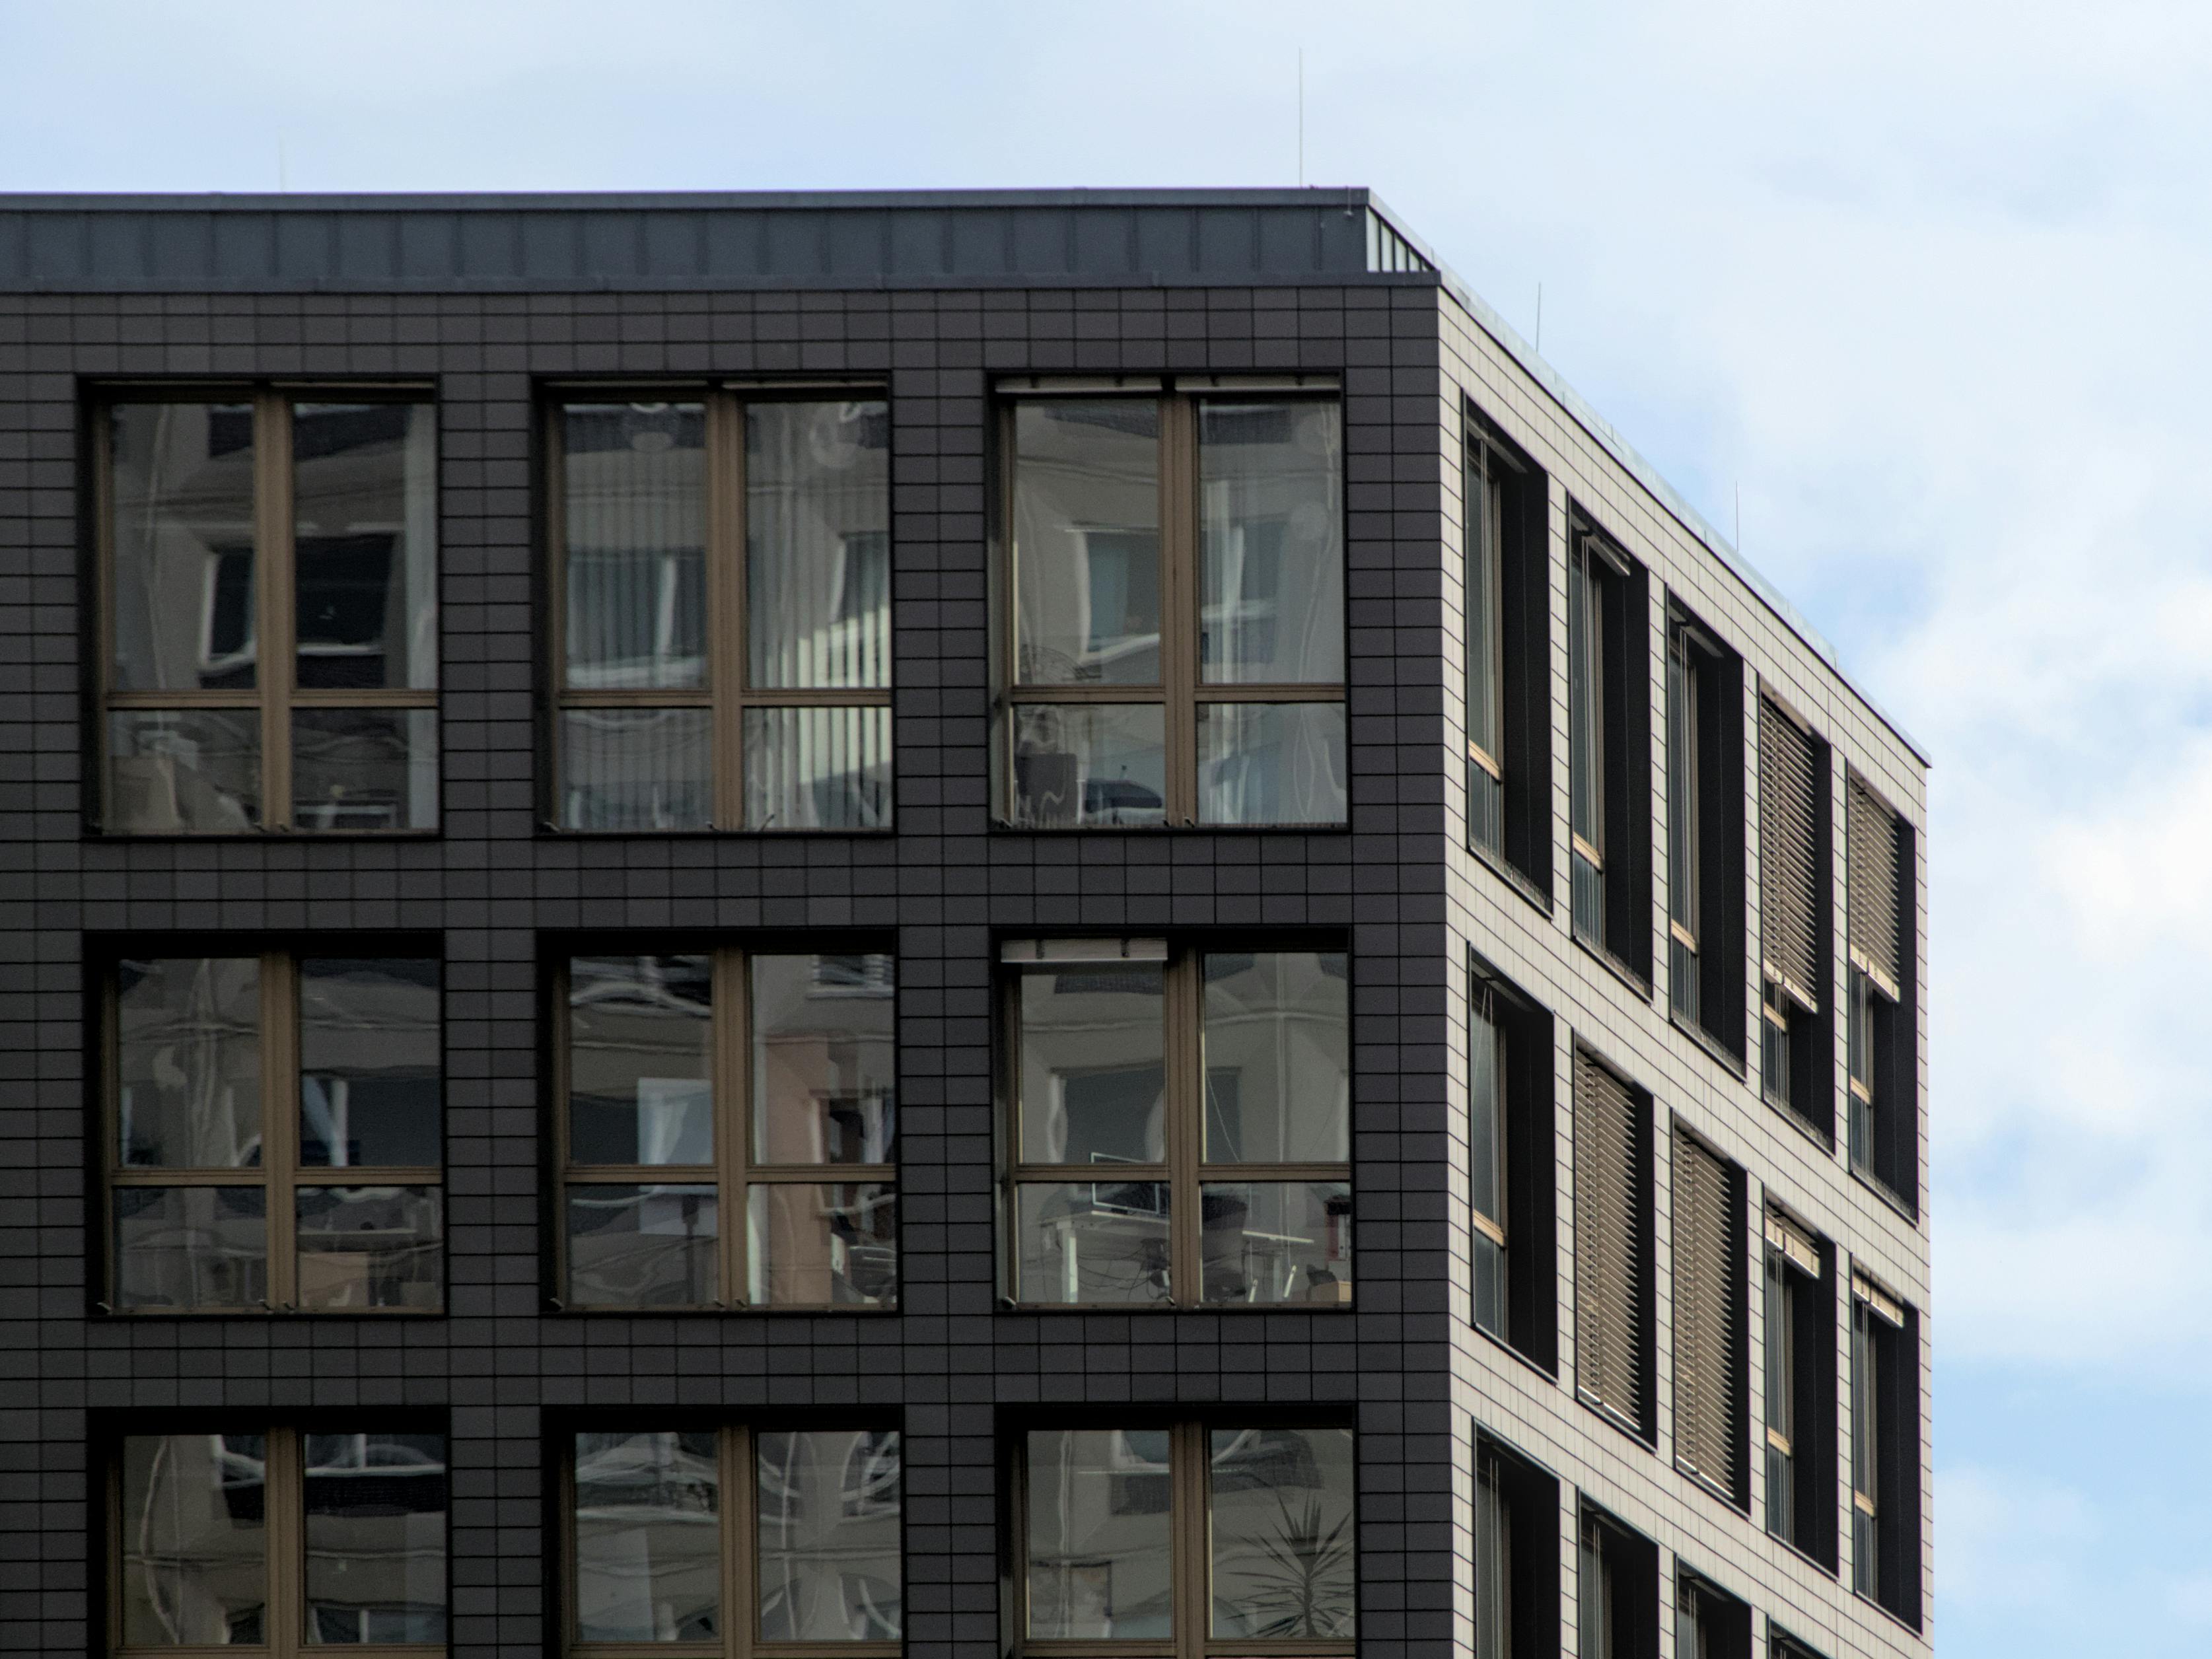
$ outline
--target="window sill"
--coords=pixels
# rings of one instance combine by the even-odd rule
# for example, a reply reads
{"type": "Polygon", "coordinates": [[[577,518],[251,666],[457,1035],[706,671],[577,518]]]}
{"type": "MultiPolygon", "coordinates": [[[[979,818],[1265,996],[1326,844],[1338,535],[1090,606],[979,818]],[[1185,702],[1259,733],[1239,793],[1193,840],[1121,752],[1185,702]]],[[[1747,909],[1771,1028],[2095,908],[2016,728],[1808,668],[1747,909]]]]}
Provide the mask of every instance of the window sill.
{"type": "Polygon", "coordinates": [[[1686,1021],[1674,1013],[1670,1007],[1669,1023],[1739,1081],[1747,1075],[1747,1058],[1729,1049],[1721,1040],[1702,1026],[1686,1021]]]}
{"type": "Polygon", "coordinates": [[[1547,1368],[1533,1356],[1520,1349],[1508,1340],[1469,1320],[1469,1327],[1486,1343],[1509,1355],[1515,1360],[1555,1386],[1559,1380],[1556,1368],[1547,1368]]]}
{"type": "Polygon", "coordinates": [[[376,1308],[337,1309],[214,1308],[115,1308],[104,1304],[94,1304],[94,1319],[137,1322],[172,1319],[191,1321],[229,1320],[290,1322],[305,1320],[424,1321],[447,1318],[448,1309],[376,1308]]]}
{"type": "Polygon", "coordinates": [[[1888,1207],[1917,1230],[1921,1223],[1921,1218],[1916,1207],[1900,1195],[1877,1175],[1854,1162],[1850,1166],[1850,1174],[1857,1183],[1872,1193],[1888,1207]]]}
{"type": "Polygon", "coordinates": [[[742,1304],[595,1304],[570,1307],[547,1297],[540,1306],[544,1317],[592,1321],[614,1318],[644,1318],[705,1319],[789,1316],[837,1316],[870,1319],[896,1316],[900,1310],[896,1304],[865,1307],[851,1304],[781,1304],[758,1306],[742,1304]]]}
{"type": "Polygon", "coordinates": [[[1573,941],[1583,952],[1598,963],[1648,1005],[1652,1000],[1653,989],[1650,982],[1604,946],[1591,941],[1580,933],[1575,933],[1573,941]]]}
{"type": "Polygon", "coordinates": [[[1536,883],[1503,856],[1479,842],[1469,841],[1466,848],[1478,862],[1488,869],[1524,901],[1537,909],[1548,919],[1555,914],[1555,902],[1544,893],[1536,883]]]}
{"type": "Polygon", "coordinates": [[[541,819],[536,828],[539,836],[545,839],[599,842],[629,840],[708,840],[721,838],[823,838],[890,839],[897,834],[896,825],[848,829],[792,828],[788,829],[720,829],[711,827],[678,829],[596,830],[568,828],[541,819]]]}
{"type": "Polygon", "coordinates": [[[1642,1428],[1577,1387],[1575,1398],[1584,1408],[1623,1433],[1645,1449],[1656,1453],[1656,1436],[1647,1435],[1642,1428]]]}
{"type": "Polygon", "coordinates": [[[433,842],[442,837],[442,827],[423,830],[109,830],[88,823],[84,834],[87,840],[113,843],[215,842],[237,844],[297,845],[326,843],[346,844],[433,842]]]}
{"type": "Polygon", "coordinates": [[[1829,1579],[1835,1579],[1839,1573],[1836,1564],[1823,1561],[1791,1540],[1769,1530],[1766,1534],[1767,1538],[1829,1579]]]}
{"type": "Polygon", "coordinates": [[[1678,1457],[1674,1464],[1675,1471],[1696,1489],[1723,1504],[1734,1515],[1747,1517],[1750,1512],[1748,1501],[1739,1504],[1735,1497],[1709,1478],[1678,1457]]]}
{"type": "Polygon", "coordinates": [[[1761,1093],[1765,1103],[1794,1129],[1822,1150],[1825,1155],[1832,1157],[1835,1151],[1835,1141],[1832,1132],[1825,1132],[1798,1112],[1794,1107],[1765,1094],[1763,1088],[1761,1093]]]}
{"type": "Polygon", "coordinates": [[[1323,1302],[1233,1303],[1186,1304],[1154,1303],[1135,1304],[1031,1304],[1000,1297],[996,1310],[1000,1315],[1042,1316],[1065,1315],[1080,1316],[1150,1316],[1184,1315],[1222,1315],[1238,1316],[1273,1314],[1340,1316],[1359,1311],[1354,1301],[1323,1302]]]}
{"type": "Polygon", "coordinates": [[[1917,1639],[1923,1638],[1925,1634],[1922,1624],[1910,1620],[1875,1597],[1854,1589],[1851,1593],[1859,1603],[1875,1611],[1903,1630],[1908,1632],[1917,1639]]]}
{"type": "Polygon", "coordinates": [[[994,816],[989,824],[994,835],[1054,836],[1100,835],[1121,836],[1222,835],[1232,836],[1304,834],[1339,836],[1350,833],[1348,821],[1252,824],[1166,823],[1119,825],[1030,825],[1014,823],[994,816]]]}

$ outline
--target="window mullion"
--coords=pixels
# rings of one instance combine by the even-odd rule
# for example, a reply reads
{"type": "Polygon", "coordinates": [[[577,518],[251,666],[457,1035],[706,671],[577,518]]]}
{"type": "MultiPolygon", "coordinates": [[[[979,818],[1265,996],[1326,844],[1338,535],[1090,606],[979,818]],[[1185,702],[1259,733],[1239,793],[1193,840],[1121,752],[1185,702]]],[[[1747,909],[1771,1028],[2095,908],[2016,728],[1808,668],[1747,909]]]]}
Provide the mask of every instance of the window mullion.
{"type": "Polygon", "coordinates": [[[713,828],[726,831],[744,828],[742,738],[744,694],[746,684],[746,586],[744,562],[744,410],[738,397],[718,392],[707,398],[705,508],[709,690],[712,696],[713,828]]]}
{"type": "Polygon", "coordinates": [[[264,1178],[267,1299],[271,1310],[293,1311],[297,1302],[296,1188],[300,1153],[297,1103],[299,1085],[297,965],[289,954],[270,951],[261,957],[262,1162],[264,1178]]]}
{"type": "Polygon", "coordinates": [[[714,1126],[721,1191],[718,1203],[724,1283],[719,1300],[728,1308],[749,1304],[749,1197],[747,1178],[753,1102],[749,1098],[751,1079],[748,961],[742,951],[726,948],[714,952],[712,969],[714,1092],[717,1105],[714,1126]]]}
{"type": "Polygon", "coordinates": [[[271,1428],[264,1437],[264,1496],[269,1586],[267,1645],[270,1659],[290,1659],[303,1645],[305,1619],[304,1592],[304,1467],[301,1434],[293,1428],[271,1428]]]}
{"type": "Polygon", "coordinates": [[[1171,1487],[1171,1533],[1174,1558],[1173,1625],[1176,1659],[1200,1659],[1206,1650],[1208,1620],[1207,1549],[1209,1527],[1206,1428],[1202,1423],[1186,1422],[1175,1425],[1170,1436],[1171,1487]]]}
{"type": "Polygon", "coordinates": [[[1200,992],[1198,951],[1179,951],[1168,965],[1163,982],[1164,1050],[1163,1104],[1170,1188],[1170,1301],[1177,1306],[1196,1306],[1203,1300],[1201,1220],[1199,1180],[1204,1090],[1201,1019],[1197,1004],[1200,992]]]}
{"type": "Polygon", "coordinates": [[[1167,823],[1188,827],[1197,817],[1196,746],[1196,697],[1200,594],[1197,576],[1196,406],[1188,397],[1171,395],[1163,399],[1160,432],[1159,554],[1162,581],[1161,654],[1167,823]]]}
{"type": "Polygon", "coordinates": [[[757,1482],[754,1478],[752,1436],[749,1426],[738,1425],[726,1429],[720,1437],[721,1459],[720,1553],[725,1613],[725,1653],[728,1659],[749,1659],[757,1625],[757,1590],[752,1577],[757,1558],[757,1482]]]}
{"type": "Polygon", "coordinates": [[[292,828],[289,699],[296,665],[292,643],[295,602],[289,404],[283,393],[263,390],[254,398],[256,626],[258,680],[260,691],[264,830],[283,831],[292,828]]]}

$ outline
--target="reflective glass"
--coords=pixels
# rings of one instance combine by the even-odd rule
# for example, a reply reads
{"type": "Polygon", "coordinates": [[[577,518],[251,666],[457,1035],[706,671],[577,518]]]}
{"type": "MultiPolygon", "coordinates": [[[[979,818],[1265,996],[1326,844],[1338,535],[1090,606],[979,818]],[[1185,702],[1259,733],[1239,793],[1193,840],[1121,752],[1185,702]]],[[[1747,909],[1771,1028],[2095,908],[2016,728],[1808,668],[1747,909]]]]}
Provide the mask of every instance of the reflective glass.
{"type": "Polygon", "coordinates": [[[1502,762],[1501,725],[1501,551],[1502,505],[1498,484],[1486,476],[1487,456],[1480,443],[1470,445],[1464,476],[1465,551],[1463,571],[1464,627],[1467,644],[1466,691],[1468,739],[1495,761],[1502,762]]]}
{"type": "Polygon", "coordinates": [[[902,1633],[901,1538],[902,1448],[899,1433],[887,1431],[765,1431],[756,1436],[760,1638],[769,1641],[896,1641],[902,1633]]]}
{"type": "Polygon", "coordinates": [[[1019,1158],[1022,1163],[1103,1165],[1160,1163],[1165,1159],[1164,973],[1158,964],[1085,963],[1019,976],[1019,1158]]]}
{"type": "Polygon", "coordinates": [[[1081,683],[1160,684],[1159,420],[1158,404],[1148,398],[1107,400],[1040,400],[1018,404],[1014,414],[1013,541],[1017,624],[1015,681],[1024,685],[1081,683]]]}
{"type": "Polygon", "coordinates": [[[569,1157],[579,1164],[704,1165],[714,1160],[711,962],[706,955],[574,957],[569,970],[569,1157]]]}
{"type": "Polygon", "coordinates": [[[1165,1182],[1149,1180],[1097,1180],[1060,1183],[1026,1182],[1017,1186],[1016,1247],[1017,1298],[1026,1304],[1164,1304],[1170,1297],[1170,1188],[1165,1182]]]}
{"type": "Polygon", "coordinates": [[[704,687],[708,683],[705,566],[705,409],[698,403],[568,405],[562,411],[566,684],[571,690],[704,687]]]}
{"type": "Polygon", "coordinates": [[[863,830],[889,828],[892,816],[890,709],[880,707],[748,708],[743,719],[745,789],[744,826],[757,830],[863,830]]]}
{"type": "Polygon", "coordinates": [[[1503,1035],[1491,1012],[1488,991],[1479,991],[1471,1005],[1469,1034],[1469,1170],[1472,1199],[1476,1212],[1502,1226],[1504,1222],[1503,1146],[1503,1035]]]}
{"type": "Polygon", "coordinates": [[[430,688],[437,684],[435,420],[429,403],[300,404],[292,410],[297,684],[304,688],[430,688]]]}
{"type": "Polygon", "coordinates": [[[1200,1188],[1203,1298],[1210,1304],[1349,1304],[1352,1297],[1352,1219],[1349,1182],[1206,1182],[1200,1188]]]}
{"type": "Polygon", "coordinates": [[[1347,821],[1345,708],[1340,702],[1266,703],[1200,703],[1198,712],[1198,778],[1200,822],[1215,825],[1340,824],[1347,821]]]}
{"type": "Polygon", "coordinates": [[[592,709],[565,709],[560,718],[562,761],[561,823],[567,829],[611,832],[648,832],[706,829],[712,819],[711,714],[703,708],[592,709]]]}
{"type": "Polygon", "coordinates": [[[131,1647],[258,1644],[268,1642],[265,1504],[266,1448],[259,1434],[191,1435],[128,1436],[123,1440],[119,1500],[121,1642],[131,1647]]]}
{"type": "Polygon", "coordinates": [[[112,1188],[116,1233],[114,1273],[118,1306],[129,1309],[260,1308],[267,1297],[264,1192],[261,1188],[205,1187],[166,1188],[129,1186],[112,1188]]]}
{"type": "Polygon", "coordinates": [[[1199,405],[1201,678],[1207,684],[1336,683],[1344,679],[1345,643],[1342,465],[1340,412],[1334,402],[1206,402],[1199,405]]]}
{"type": "Polygon", "coordinates": [[[197,709],[163,711],[133,709],[108,714],[107,783],[101,827],[109,833],[158,835],[238,833],[255,830],[261,819],[259,714],[253,710],[197,709]]]}
{"type": "Polygon", "coordinates": [[[896,1013],[892,957],[881,954],[842,956],[756,956],[750,958],[753,1161],[764,1164],[887,1164],[895,1163],[896,1013]]]}
{"type": "Polygon", "coordinates": [[[756,1306],[888,1307],[896,1304],[897,1291],[897,1199],[895,1187],[887,1182],[753,1184],[748,1191],[748,1299],[756,1306]]]}
{"type": "Polygon", "coordinates": [[[751,403],[747,406],[746,505],[747,615],[750,684],[765,688],[885,688],[890,684],[890,473],[889,409],[881,400],[813,403],[751,403]]]}
{"type": "Polygon", "coordinates": [[[1348,1429],[1213,1429],[1210,1433],[1212,1634],[1226,1638],[1351,1640],[1356,1634],[1353,1436],[1348,1429]]]}
{"type": "Polygon", "coordinates": [[[575,1305],[659,1306],[711,1304],[720,1299],[717,1264],[718,1209],[715,1189],[711,1185],[571,1185],[567,1191],[568,1301],[575,1305]]]}
{"type": "Polygon", "coordinates": [[[1203,957],[1206,1107],[1204,1158],[1209,1163],[1340,1163],[1349,1158],[1350,1091],[1348,959],[1344,952],[1210,953],[1203,957]]]}
{"type": "Polygon", "coordinates": [[[294,827],[301,832],[422,830],[438,827],[440,796],[439,723],[436,709],[345,708],[295,706],[292,711],[292,809],[294,827]]]}
{"type": "Polygon", "coordinates": [[[301,1162],[307,1166],[436,1166],[443,1163],[441,967],[434,958],[309,958],[300,961],[301,1162]]]}
{"type": "Polygon", "coordinates": [[[253,410],[245,404],[161,403],[118,406],[109,425],[112,529],[109,594],[114,634],[109,683],[114,690],[247,690],[256,684],[258,634],[255,597],[253,410]]]}
{"type": "Polygon", "coordinates": [[[182,1169],[246,1168],[261,1161],[261,987],[258,959],[242,957],[161,957],[125,961],[117,968],[116,1060],[120,1162],[129,1167],[182,1169]]]}
{"type": "Polygon", "coordinates": [[[437,1310],[443,1304],[442,1193],[438,1187],[301,1187],[296,1191],[298,1299],[301,1308],[319,1310],[377,1309],[437,1310]]]}
{"type": "Polygon", "coordinates": [[[714,1432],[592,1433],[576,1435],[574,1454],[576,1634],[584,1642],[713,1641],[721,1634],[720,1478],[717,1440],[714,1432]]]}
{"type": "Polygon", "coordinates": [[[1169,1430],[1058,1429],[1030,1431],[1027,1436],[1028,1635],[1034,1639],[1162,1639],[1172,1635],[1172,1489],[1169,1430]]]}
{"type": "Polygon", "coordinates": [[[1154,827],[1165,822],[1164,715],[1158,704],[1019,704],[1010,708],[1013,738],[1011,821],[1028,828],[1154,827]]]}
{"type": "Polygon", "coordinates": [[[436,1434],[343,1433],[302,1436],[306,1632],[307,1644],[442,1643],[447,1639],[446,1542],[449,1489],[445,1438],[436,1434]]]}

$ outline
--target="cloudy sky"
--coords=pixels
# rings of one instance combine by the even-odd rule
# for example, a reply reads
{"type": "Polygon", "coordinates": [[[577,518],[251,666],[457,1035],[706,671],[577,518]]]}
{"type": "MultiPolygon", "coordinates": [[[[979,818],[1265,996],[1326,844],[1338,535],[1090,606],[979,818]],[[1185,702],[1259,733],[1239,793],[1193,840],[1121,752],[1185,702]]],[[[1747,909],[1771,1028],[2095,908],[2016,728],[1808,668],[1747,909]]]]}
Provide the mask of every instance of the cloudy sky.
{"type": "Polygon", "coordinates": [[[1936,0],[1816,7],[1746,0],[1430,4],[802,5],[399,3],[366,7],[0,0],[0,190],[526,189],[1284,185],[1297,183],[1297,53],[1304,48],[1306,179],[1373,186],[1524,335],[1542,287],[1544,353],[1717,526],[1741,517],[1743,549],[1838,645],[1853,672],[1933,750],[1937,1626],[1946,1659],[2038,1654],[2203,1655],[2212,1641],[2212,1442],[2197,1424],[2212,1349],[2212,1094],[2201,1064],[2212,945],[2212,7],[2118,1],[1936,0]]]}

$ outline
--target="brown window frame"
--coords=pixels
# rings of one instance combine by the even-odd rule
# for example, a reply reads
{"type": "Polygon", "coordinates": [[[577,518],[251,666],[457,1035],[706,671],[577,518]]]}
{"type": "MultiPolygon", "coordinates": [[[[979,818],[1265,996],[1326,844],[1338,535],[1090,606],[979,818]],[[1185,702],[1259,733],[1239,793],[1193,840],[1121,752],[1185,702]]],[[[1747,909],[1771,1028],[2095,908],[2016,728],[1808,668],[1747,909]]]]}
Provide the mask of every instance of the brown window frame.
{"type": "MultiPolygon", "coordinates": [[[[292,1316],[353,1318],[434,1318],[444,1316],[452,1289],[445,1259],[447,1255],[445,1166],[306,1165],[300,1160],[301,1068],[299,963],[320,953],[302,948],[225,951],[204,939],[189,949],[173,949],[158,939],[137,950],[121,950],[101,969],[102,1255],[105,1264],[103,1312],[130,1317],[292,1316]],[[128,1166],[122,1163],[118,971],[124,960],[223,959],[252,957],[258,962],[261,1158],[254,1165],[204,1169],[128,1166]],[[255,1188],[264,1193],[264,1274],[269,1295],[261,1305],[142,1306],[118,1302],[117,1192],[135,1188],[255,1188]],[[307,1308],[298,1305],[297,1194],[302,1187],[428,1187],[438,1189],[441,1215],[440,1304],[434,1308],[307,1308]]],[[[438,952],[356,945],[330,954],[436,962],[441,970],[441,1001],[445,962],[438,952]]]]}
{"type": "Polygon", "coordinates": [[[1677,1121],[1673,1127],[1672,1262],[1674,1463],[1686,1477],[1740,1511],[1749,1510],[1748,1279],[1745,1244],[1747,1183],[1744,1170],[1677,1121]]]}
{"type": "MultiPolygon", "coordinates": [[[[295,525],[291,411],[297,403],[422,404],[436,422],[440,409],[434,385],[409,381],[362,382],[248,379],[102,385],[90,403],[96,645],[94,667],[100,731],[88,749],[97,773],[87,798],[98,803],[92,826],[100,835],[123,838],[235,839],[293,833],[321,837],[430,838],[441,834],[444,815],[442,732],[433,738],[441,784],[429,827],[302,829],[294,822],[291,714],[294,708],[440,710],[441,684],[422,688],[303,688],[297,685],[295,525]],[[115,516],[112,414],[121,406],[228,402],[250,404],[252,408],[255,685],[250,691],[195,689],[125,691],[113,687],[115,516]],[[259,715],[261,810],[257,825],[246,830],[136,830],[111,828],[111,716],[118,713],[251,709],[259,715]]],[[[431,585],[435,592],[443,578],[442,536],[434,532],[431,585]]],[[[433,501],[442,493],[434,441],[433,501]]],[[[438,682],[443,678],[442,642],[433,665],[438,682]]],[[[443,531],[441,502],[433,521],[443,531]]]]}
{"type": "Polygon", "coordinates": [[[599,946],[566,945],[555,956],[549,975],[553,1017],[552,1085],[554,1306],[559,1311],[588,1316],[653,1316],[673,1313],[836,1313],[865,1317],[895,1316],[900,1308],[903,1262],[890,1298],[875,1305],[830,1303],[752,1303],[747,1299],[750,1261],[749,1194],[755,1185],[885,1186],[898,1203],[901,1186],[897,1164],[768,1164],[750,1161],[754,1119],[750,962],[755,956],[880,954],[895,961],[895,952],[882,950],[806,951],[763,945],[717,945],[653,935],[599,946]],[[711,959],[710,1073],[714,1106],[714,1162],[702,1164],[580,1164],[573,1160],[570,1121],[571,1031],[568,1016],[572,960],[598,955],[706,955],[711,959]],[[570,1266],[566,1203],[578,1186],[713,1186],[716,1197],[716,1267],[725,1294],[714,1302],[689,1304],[584,1303],[568,1300],[570,1266]]]}
{"type": "MultiPolygon", "coordinates": [[[[1113,1165],[1116,1181],[1164,1182],[1169,1188],[1169,1297],[1155,1303],[1023,1302],[1018,1266],[1013,1249],[1007,1252],[1002,1276],[1008,1302],[1027,1310],[1170,1313],[1176,1311],[1349,1312],[1356,1306],[1357,1262],[1351,1278],[1339,1279],[1340,1300],[1322,1303],[1204,1301],[1201,1188],[1211,1179],[1215,1184],[1340,1182],[1352,1189],[1354,1162],[1206,1164],[1203,1157],[1205,1078],[1203,958],[1248,941],[1131,938],[1073,941],[1028,939],[1004,942],[1000,951],[1000,1003],[1003,1029],[1005,1174],[1000,1212],[1006,1238],[1019,1239],[1019,1191],[1024,1185],[1067,1185],[1081,1165],[1027,1163],[1020,1160],[1021,1015],[1018,984],[1024,973],[1112,961],[1158,962],[1163,966],[1164,1162],[1113,1165]],[[1047,957],[1042,951],[1050,943],[1087,946],[1088,956],[1047,957]],[[1200,1295],[1186,1295],[1182,1288],[1194,1285],[1200,1295]]],[[[1335,949],[1313,941],[1261,941],[1261,952],[1335,949]]],[[[1353,1043],[1348,1024],[1346,1062],[1352,1065],[1353,1043]]],[[[1346,1122],[1347,1153],[1352,1149],[1352,1123],[1346,1122]]]]}
{"type": "MultiPolygon", "coordinates": [[[[744,717],[756,708],[892,708],[896,652],[887,657],[885,685],[858,688],[756,688],[750,684],[747,547],[746,412],[753,404],[890,401],[884,383],[867,380],[751,384],[735,380],[601,381],[563,380],[544,386],[540,428],[544,462],[544,653],[552,714],[545,751],[546,828],[562,836],[878,835],[893,834],[896,817],[895,748],[886,744],[886,761],[892,768],[885,821],[878,825],[827,828],[755,825],[745,822],[744,717]],[[575,404],[695,401],[702,403],[704,427],[702,524],[706,684],[697,688],[572,689],[568,679],[565,408],[575,404]],[[688,709],[709,712],[712,811],[705,825],[657,829],[577,827],[565,823],[560,804],[566,782],[562,762],[561,718],[570,711],[688,709]]],[[[885,515],[893,562],[897,538],[887,478],[885,515]]]]}
{"type": "Polygon", "coordinates": [[[1158,833],[1165,830],[1331,831],[1349,827],[1351,779],[1346,775],[1346,819],[1273,824],[1202,823],[1199,818],[1198,718],[1204,705],[1234,702],[1334,704],[1345,710],[1349,756],[1349,536],[1343,537],[1347,679],[1336,682],[1206,682],[1200,661],[1202,585],[1198,407],[1206,401],[1264,400],[1328,404],[1337,409],[1342,434],[1345,399],[1334,376],[1238,377],[1203,375],[1119,376],[1092,380],[1020,376],[999,382],[996,433],[999,473],[995,506],[1001,532],[994,537],[993,628],[994,686],[993,827],[1036,833],[1158,833]],[[1158,684],[1028,682],[1019,678],[1019,612],[1012,532],[1017,482],[1015,410],[1023,402],[1117,399],[1153,401],[1159,411],[1158,501],[1161,682],[1158,684]],[[1157,825],[1036,824],[1014,817],[1015,709],[1027,704],[1159,708],[1164,717],[1164,820],[1157,825]]]}

